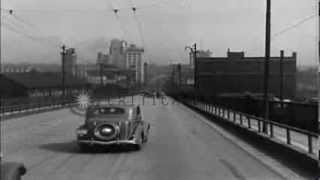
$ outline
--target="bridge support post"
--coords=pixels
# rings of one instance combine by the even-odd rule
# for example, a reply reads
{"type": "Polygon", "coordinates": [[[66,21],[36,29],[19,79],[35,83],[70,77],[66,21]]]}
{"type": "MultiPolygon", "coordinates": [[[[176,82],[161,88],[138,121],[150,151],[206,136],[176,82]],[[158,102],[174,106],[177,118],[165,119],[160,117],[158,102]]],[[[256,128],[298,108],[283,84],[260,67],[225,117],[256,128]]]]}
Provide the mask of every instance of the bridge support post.
{"type": "Polygon", "coordinates": [[[230,111],[231,110],[227,109],[227,117],[229,121],[230,119],[230,111]]]}
{"type": "Polygon", "coordinates": [[[270,123],[270,137],[273,138],[274,136],[273,125],[274,124],[270,123]]]}
{"type": "Polygon", "coordinates": [[[290,132],[289,128],[286,128],[286,132],[287,144],[291,145],[291,139],[290,132]]]}
{"type": "Polygon", "coordinates": [[[250,117],[247,118],[248,122],[248,128],[251,129],[251,121],[250,117]]]}
{"type": "MultiPolygon", "coordinates": [[[[313,147],[312,140],[312,136],[310,135],[308,135],[308,151],[311,155],[313,152],[313,147]]],[[[320,158],[320,157],[319,156],[319,158],[320,158]]]]}
{"type": "Polygon", "coordinates": [[[262,121],[258,120],[258,132],[261,132],[261,122],[262,121]]]}
{"type": "Polygon", "coordinates": [[[225,118],[225,110],[226,109],[222,108],[222,117],[225,118]]]}

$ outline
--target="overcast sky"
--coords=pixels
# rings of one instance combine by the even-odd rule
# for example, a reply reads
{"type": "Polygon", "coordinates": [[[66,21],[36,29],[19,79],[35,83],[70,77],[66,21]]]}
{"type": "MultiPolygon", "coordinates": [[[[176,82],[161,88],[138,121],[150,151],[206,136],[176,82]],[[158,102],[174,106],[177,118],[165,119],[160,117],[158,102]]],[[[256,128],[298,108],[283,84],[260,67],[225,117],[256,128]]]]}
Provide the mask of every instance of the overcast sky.
{"type": "MultiPolygon", "coordinates": [[[[187,62],[185,46],[196,41],[202,49],[209,49],[213,52],[213,56],[225,56],[227,49],[246,52],[246,56],[264,56],[265,22],[265,0],[137,0],[2,0],[2,9],[14,9],[14,16],[10,16],[8,11],[2,10],[2,55],[5,63],[12,63],[24,61],[52,63],[59,63],[59,49],[54,45],[64,43],[69,46],[75,46],[103,39],[120,38],[145,47],[146,51],[146,57],[149,61],[163,64],[173,62],[187,62]],[[133,5],[138,8],[135,16],[130,8],[133,5]],[[119,8],[117,16],[113,13],[112,8],[119,8]]],[[[298,53],[298,65],[317,65],[317,23],[316,8],[317,0],[272,0],[272,34],[275,34],[313,15],[309,20],[273,38],[272,45],[272,55],[277,56],[282,48],[287,55],[291,55],[294,50],[298,53]]],[[[107,52],[108,44],[106,41],[105,52],[107,52]]],[[[95,62],[94,56],[90,61],[95,62]]],[[[97,52],[89,52],[94,54],[97,52]]]]}

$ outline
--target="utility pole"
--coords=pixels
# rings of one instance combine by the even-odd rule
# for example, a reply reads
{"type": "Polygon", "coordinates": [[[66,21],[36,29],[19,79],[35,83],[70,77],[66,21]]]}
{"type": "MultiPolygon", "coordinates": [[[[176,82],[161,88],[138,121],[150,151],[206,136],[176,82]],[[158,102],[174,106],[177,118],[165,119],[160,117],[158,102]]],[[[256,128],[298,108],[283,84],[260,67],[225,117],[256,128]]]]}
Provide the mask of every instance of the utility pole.
{"type": "MultiPolygon", "coordinates": [[[[318,7],[318,32],[319,30],[318,35],[319,40],[318,49],[319,47],[318,52],[319,58],[318,60],[320,65],[320,2],[319,0],[318,7]]],[[[318,111],[320,112],[320,90],[319,92],[320,86],[320,67],[318,67],[318,77],[317,75],[318,79],[318,107],[319,107],[318,111]]],[[[318,126],[318,132],[320,132],[320,121],[319,119],[318,126]]],[[[318,166],[320,169],[320,158],[318,158],[318,166]]],[[[318,157],[320,157],[320,148],[318,151],[318,157]]],[[[320,144],[319,140],[318,142],[318,146],[320,144]]]]}
{"type": "MultiPolygon", "coordinates": [[[[269,68],[270,52],[270,48],[271,42],[270,44],[271,30],[271,0],[265,0],[267,1],[266,6],[266,22],[265,47],[265,53],[264,72],[264,120],[269,120],[269,98],[268,94],[269,90],[269,68]]],[[[265,122],[263,122],[263,132],[266,133],[268,132],[267,123],[265,122]]]]}
{"type": "Polygon", "coordinates": [[[194,56],[193,52],[189,52],[189,61],[190,67],[193,67],[194,66],[193,62],[194,64],[194,60],[193,56],[194,56]]]}
{"type": "MultiPolygon", "coordinates": [[[[0,75],[2,75],[2,48],[0,48],[0,75]]],[[[2,39],[2,18],[0,18],[0,39],[2,39]]],[[[1,11],[2,11],[1,4],[1,0],[0,3],[0,14],[2,14],[1,11]]]]}
{"type": "Polygon", "coordinates": [[[182,83],[181,78],[181,66],[180,62],[177,66],[178,76],[178,85],[180,88],[182,83]]]}
{"type": "Polygon", "coordinates": [[[65,60],[66,50],[66,46],[64,45],[61,47],[62,49],[61,55],[62,59],[62,95],[65,96],[65,60]]]}
{"type": "Polygon", "coordinates": [[[146,61],[144,64],[144,85],[146,86],[147,85],[148,77],[148,64],[146,61]]]}
{"type": "Polygon", "coordinates": [[[284,74],[283,70],[284,56],[284,52],[282,49],[280,52],[280,96],[281,108],[283,108],[283,98],[284,100],[283,96],[284,82],[284,74]]]}
{"type": "Polygon", "coordinates": [[[193,46],[194,50],[193,49],[194,57],[194,86],[197,93],[199,91],[197,91],[198,89],[198,82],[199,84],[198,79],[198,71],[197,56],[197,45],[195,42],[193,46]]]}
{"type": "Polygon", "coordinates": [[[102,63],[99,63],[99,69],[100,81],[100,85],[102,88],[103,84],[103,67],[102,63]]]}
{"type": "MultiPolygon", "coordinates": [[[[175,68],[173,64],[172,66],[171,79],[171,84],[172,82],[171,87],[172,88],[175,88],[175,68]]],[[[172,90],[173,89],[171,89],[171,90],[172,90]]]]}

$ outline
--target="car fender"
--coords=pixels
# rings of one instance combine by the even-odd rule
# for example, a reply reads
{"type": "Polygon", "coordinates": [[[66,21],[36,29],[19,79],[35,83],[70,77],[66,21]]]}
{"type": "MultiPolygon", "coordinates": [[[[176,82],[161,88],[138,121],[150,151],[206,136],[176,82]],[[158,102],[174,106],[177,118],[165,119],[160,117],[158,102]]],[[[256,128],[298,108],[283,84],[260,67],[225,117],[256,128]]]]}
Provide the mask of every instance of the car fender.
{"type": "Polygon", "coordinates": [[[141,138],[141,134],[144,133],[143,122],[137,122],[136,127],[134,130],[134,134],[133,132],[135,138],[141,138]]]}

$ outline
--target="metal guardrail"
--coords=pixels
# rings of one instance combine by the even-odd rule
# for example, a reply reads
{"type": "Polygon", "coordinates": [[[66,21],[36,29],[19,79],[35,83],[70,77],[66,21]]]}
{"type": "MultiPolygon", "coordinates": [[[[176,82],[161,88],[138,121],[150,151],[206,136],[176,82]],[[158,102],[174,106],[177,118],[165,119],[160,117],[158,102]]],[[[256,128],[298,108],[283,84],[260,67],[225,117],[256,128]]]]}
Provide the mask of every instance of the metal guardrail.
{"type": "MultiPolygon", "coordinates": [[[[23,113],[27,111],[40,111],[40,110],[57,108],[59,107],[72,105],[75,103],[75,99],[70,97],[64,97],[66,98],[60,97],[56,97],[58,98],[52,98],[47,100],[45,99],[12,99],[15,101],[12,103],[11,101],[11,104],[15,103],[22,103],[18,105],[4,105],[0,106],[0,117],[3,116],[14,114],[23,113]]],[[[126,97],[126,96],[120,95],[114,95],[109,97],[101,98],[96,98],[91,100],[97,102],[102,101],[106,101],[106,102],[117,98],[121,98],[126,97]]],[[[136,94],[137,93],[133,93],[131,94],[127,94],[127,96],[128,96],[136,94]]],[[[2,99],[2,101],[7,101],[4,99],[2,99]]],[[[7,100],[10,101],[10,99],[7,100]]]]}
{"type": "Polygon", "coordinates": [[[68,106],[72,105],[74,102],[71,100],[55,100],[57,101],[52,101],[36,103],[23,104],[19,105],[7,106],[1,106],[0,109],[0,116],[4,116],[9,115],[23,113],[28,112],[32,112],[39,111],[47,109],[51,109],[68,106]]]}
{"type": "MultiPolygon", "coordinates": [[[[244,128],[252,130],[262,135],[269,136],[270,138],[274,138],[281,141],[286,144],[290,146],[294,146],[302,150],[311,155],[316,156],[318,152],[316,152],[317,149],[315,144],[317,143],[318,134],[294,127],[279,123],[268,120],[248,114],[232,110],[224,107],[211,104],[206,104],[198,101],[190,100],[181,100],[185,103],[193,107],[205,112],[219,117],[232,122],[239,125],[244,128]],[[300,145],[301,146],[293,145],[293,139],[295,140],[292,134],[294,132],[300,134],[305,137],[306,142],[301,143],[304,138],[300,138],[300,145]],[[284,136],[285,138],[285,142],[283,142],[282,138],[279,138],[279,131],[275,131],[275,128],[285,130],[284,136]],[[267,131],[263,133],[263,124],[267,125],[267,131]],[[306,146],[306,148],[303,147],[306,146]]],[[[318,159],[320,156],[318,153],[318,159]]]]}

